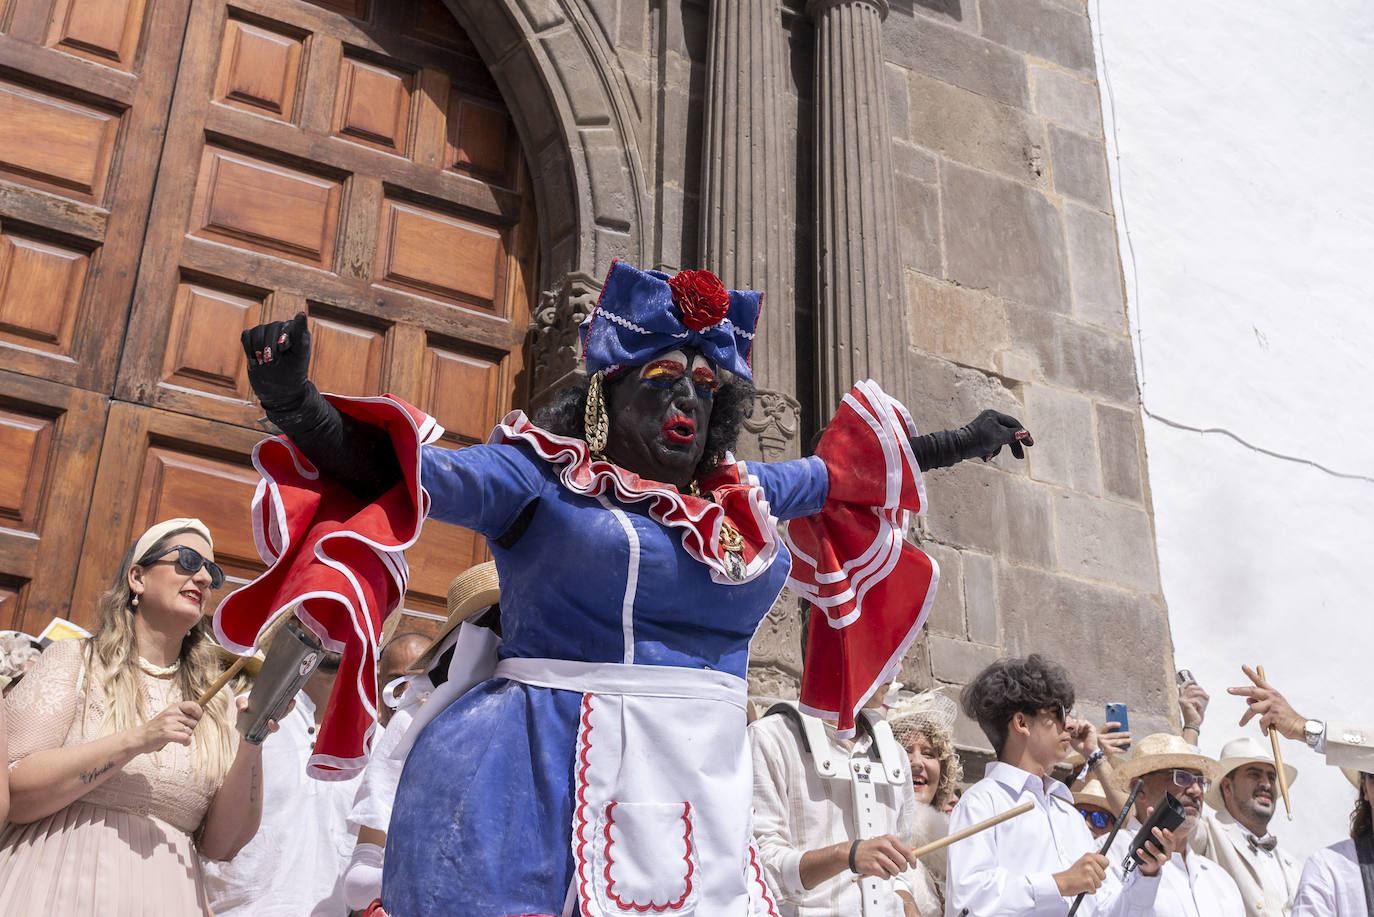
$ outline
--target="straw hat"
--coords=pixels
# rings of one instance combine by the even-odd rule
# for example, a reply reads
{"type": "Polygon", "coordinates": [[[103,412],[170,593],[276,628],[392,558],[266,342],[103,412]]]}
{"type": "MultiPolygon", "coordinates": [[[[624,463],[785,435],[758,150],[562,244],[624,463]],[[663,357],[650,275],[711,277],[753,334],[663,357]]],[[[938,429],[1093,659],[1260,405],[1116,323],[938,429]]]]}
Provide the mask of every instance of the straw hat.
{"type": "Polygon", "coordinates": [[[447,598],[448,618],[434,638],[411,666],[410,672],[424,672],[437,654],[444,641],[461,623],[480,611],[500,601],[500,586],[495,562],[488,561],[469,568],[455,578],[450,585],[447,598]]]}
{"type": "Polygon", "coordinates": [[[1219,766],[1217,761],[1194,751],[1182,737],[1174,734],[1159,733],[1148,736],[1135,744],[1128,760],[1115,766],[1111,779],[1118,787],[1125,790],[1135,778],[1148,773],[1171,768],[1194,769],[1200,771],[1211,782],[1215,782],[1219,772],[1219,766]]]}
{"type": "Polygon", "coordinates": [[[1358,770],[1344,767],[1340,767],[1340,769],[1348,781],[1359,791],[1361,788],[1362,772],[1358,770]]]}
{"type": "MultiPolygon", "coordinates": [[[[1264,764],[1272,767],[1275,766],[1272,749],[1251,736],[1231,740],[1222,747],[1219,765],[1219,777],[1227,776],[1237,769],[1249,764],[1264,764]]],[[[1213,808],[1220,811],[1226,809],[1220,787],[1220,778],[1209,786],[1204,796],[1204,801],[1213,808]]],[[[1288,785],[1290,786],[1296,781],[1297,771],[1292,765],[1285,763],[1284,769],[1288,785]]]]}
{"type": "Polygon", "coordinates": [[[1104,788],[1097,778],[1090,778],[1081,789],[1073,793],[1075,805],[1093,805],[1105,811],[1111,812],[1112,808],[1105,796],[1104,788]]]}
{"type": "MultiPolygon", "coordinates": [[[[260,670],[265,658],[262,651],[258,650],[247,659],[241,671],[248,676],[256,678],[260,670]]],[[[216,649],[221,662],[225,663],[227,667],[237,662],[240,657],[222,646],[216,645],[216,649]]]]}

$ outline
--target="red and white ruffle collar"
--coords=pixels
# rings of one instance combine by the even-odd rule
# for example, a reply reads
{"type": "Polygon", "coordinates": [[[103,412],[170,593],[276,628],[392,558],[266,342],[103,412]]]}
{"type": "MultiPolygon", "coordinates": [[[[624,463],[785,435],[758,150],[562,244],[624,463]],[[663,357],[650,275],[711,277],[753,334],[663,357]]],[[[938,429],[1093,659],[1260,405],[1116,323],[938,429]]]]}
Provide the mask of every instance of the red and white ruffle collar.
{"type": "Polygon", "coordinates": [[[606,497],[625,505],[647,502],[651,519],[678,530],[686,553],[709,568],[713,581],[726,585],[740,585],[751,581],[768,569],[779,551],[777,524],[759,481],[748,474],[745,465],[728,456],[712,475],[698,483],[711,499],[682,494],[669,485],[645,479],[610,462],[592,459],[585,441],[555,434],[532,424],[522,410],[509,413],[492,433],[487,442],[495,444],[525,443],[554,468],[561,484],[572,492],[594,498],[606,497]],[[740,552],[727,552],[721,542],[722,523],[728,521],[744,540],[740,552]]]}

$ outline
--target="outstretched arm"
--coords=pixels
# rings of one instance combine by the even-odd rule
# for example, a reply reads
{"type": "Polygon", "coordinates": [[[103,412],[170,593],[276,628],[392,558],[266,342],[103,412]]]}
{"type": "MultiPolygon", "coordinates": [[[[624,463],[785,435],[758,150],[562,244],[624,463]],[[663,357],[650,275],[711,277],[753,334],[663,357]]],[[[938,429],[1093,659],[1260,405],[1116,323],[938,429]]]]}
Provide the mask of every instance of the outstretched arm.
{"type": "Polygon", "coordinates": [[[322,473],[346,486],[363,500],[375,499],[402,479],[401,471],[386,433],[341,414],[323,398],[308,377],[311,338],[305,313],[298,313],[291,321],[266,323],[242,332],[241,342],[248,359],[248,378],[269,419],[288,436],[322,473]]]}
{"type": "Polygon", "coordinates": [[[982,412],[970,423],[956,430],[943,430],[910,438],[910,443],[918,465],[924,471],[953,465],[965,459],[980,458],[986,461],[997,455],[1004,445],[1009,447],[1014,457],[1024,459],[1024,447],[1034,446],[1034,441],[1030,434],[1015,417],[989,409],[982,412]]]}

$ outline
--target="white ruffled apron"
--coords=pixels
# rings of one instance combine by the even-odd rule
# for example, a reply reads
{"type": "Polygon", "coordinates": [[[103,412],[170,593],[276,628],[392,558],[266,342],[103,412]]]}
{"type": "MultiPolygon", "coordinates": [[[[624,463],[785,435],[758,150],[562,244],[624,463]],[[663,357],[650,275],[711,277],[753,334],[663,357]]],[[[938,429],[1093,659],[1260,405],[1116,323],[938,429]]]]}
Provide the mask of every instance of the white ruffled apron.
{"type": "Polygon", "coordinates": [[[498,662],[494,677],[583,694],[575,758],[571,844],[575,872],[564,913],[572,915],[574,901],[584,917],[642,917],[657,914],[745,917],[775,913],[752,842],[752,771],[746,734],[747,682],[728,673],[679,667],[582,663],[563,660],[514,658],[498,662]]]}

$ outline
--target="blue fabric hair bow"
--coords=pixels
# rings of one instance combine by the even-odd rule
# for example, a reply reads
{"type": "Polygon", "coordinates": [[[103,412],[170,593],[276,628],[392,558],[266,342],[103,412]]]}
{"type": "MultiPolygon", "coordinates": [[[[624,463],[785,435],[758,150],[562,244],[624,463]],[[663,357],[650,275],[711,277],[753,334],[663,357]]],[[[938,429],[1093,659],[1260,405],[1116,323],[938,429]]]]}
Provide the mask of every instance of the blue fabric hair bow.
{"type": "MultiPolygon", "coordinates": [[[[722,316],[699,330],[684,322],[684,306],[675,300],[669,276],[661,271],[640,271],[621,260],[613,261],[596,308],[579,326],[587,374],[647,363],[659,353],[680,347],[697,349],[717,367],[752,381],[749,357],[761,306],[762,293],[754,291],[728,291],[728,307],[722,316]]],[[[713,318],[708,309],[705,317],[688,303],[689,322],[699,325],[713,318]]],[[[707,271],[694,273],[708,276],[719,284],[707,271]]]]}

